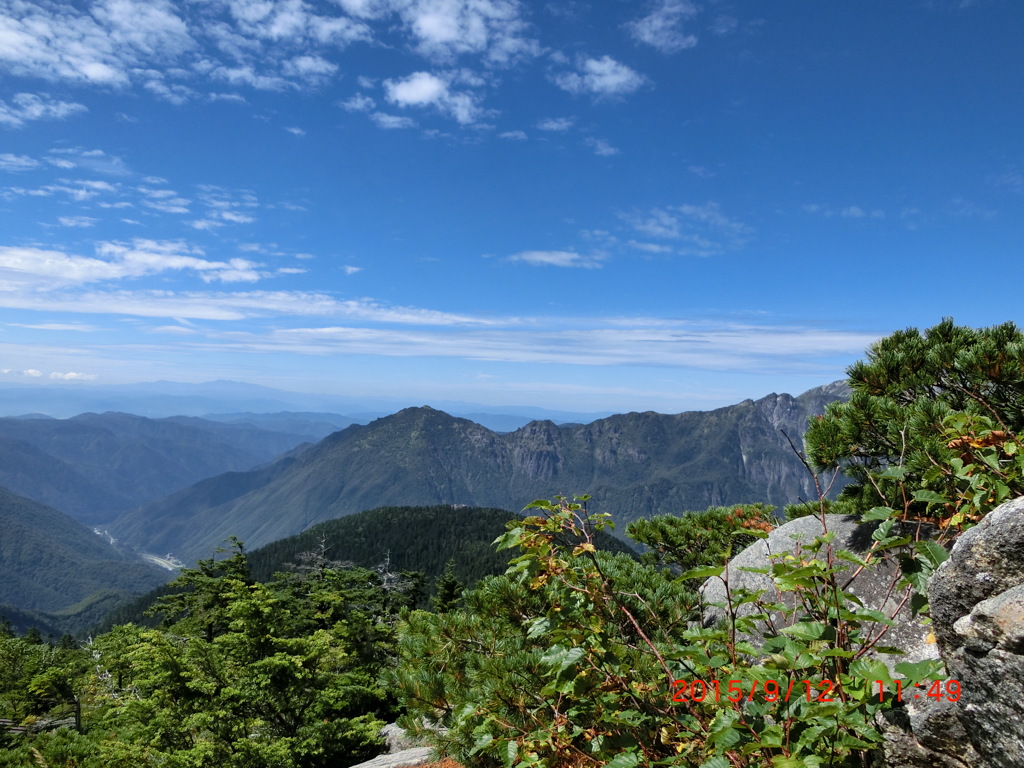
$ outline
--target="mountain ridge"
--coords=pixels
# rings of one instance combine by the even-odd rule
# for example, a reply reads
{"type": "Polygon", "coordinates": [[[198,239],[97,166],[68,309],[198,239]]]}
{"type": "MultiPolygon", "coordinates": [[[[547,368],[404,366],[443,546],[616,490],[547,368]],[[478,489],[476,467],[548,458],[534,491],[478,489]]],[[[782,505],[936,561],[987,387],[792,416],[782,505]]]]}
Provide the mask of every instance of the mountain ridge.
{"type": "MultiPolygon", "coordinates": [[[[652,412],[618,414],[586,424],[560,424],[536,420],[513,432],[499,434],[473,422],[429,407],[407,408],[363,426],[356,424],[335,432],[282,465],[277,463],[247,476],[223,479],[249,488],[224,502],[204,505],[196,487],[127,512],[111,527],[115,534],[147,551],[172,551],[185,561],[206,557],[220,541],[236,535],[253,548],[298,533],[317,522],[377,507],[446,504],[521,509],[534,498],[589,493],[594,507],[613,512],[620,524],[636,518],[754,500],[783,505],[814,494],[813,482],[780,430],[785,429],[798,448],[807,419],[823,411],[826,403],[843,395],[833,384],[795,396],[775,394],[712,411],[659,414],[652,412]]],[[[221,481],[208,477],[201,493],[231,496],[214,489],[221,481]]]]}

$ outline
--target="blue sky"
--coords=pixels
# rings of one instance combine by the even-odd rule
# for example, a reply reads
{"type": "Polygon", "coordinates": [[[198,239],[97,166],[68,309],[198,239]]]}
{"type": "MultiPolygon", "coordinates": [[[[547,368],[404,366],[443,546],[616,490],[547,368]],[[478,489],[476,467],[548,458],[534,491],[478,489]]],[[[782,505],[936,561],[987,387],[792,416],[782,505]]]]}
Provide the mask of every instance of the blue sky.
{"type": "Polygon", "coordinates": [[[420,0],[112,0],[53,2],[0,1],[0,382],[85,386],[143,381],[233,379],[298,391],[396,397],[417,405],[437,398],[594,411],[707,409],[776,391],[796,393],[837,379],[873,340],[905,326],[929,327],[946,315],[974,327],[1018,320],[1024,236],[1024,6],[1016,0],[929,0],[833,2],[420,0]]]}

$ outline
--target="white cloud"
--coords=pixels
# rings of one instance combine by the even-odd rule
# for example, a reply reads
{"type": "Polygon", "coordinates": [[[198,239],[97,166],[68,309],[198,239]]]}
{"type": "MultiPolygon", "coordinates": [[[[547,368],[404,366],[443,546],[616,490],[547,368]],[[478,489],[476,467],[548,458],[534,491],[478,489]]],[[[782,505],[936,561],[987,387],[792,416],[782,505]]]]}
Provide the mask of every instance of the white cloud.
{"type": "Polygon", "coordinates": [[[742,247],[754,232],[748,225],[724,215],[718,202],[709,202],[702,205],[687,204],[663,208],[656,208],[644,214],[634,214],[624,217],[634,230],[644,235],[665,240],[675,241],[674,250],[681,255],[711,256],[742,247]]]}
{"type": "Polygon", "coordinates": [[[309,55],[301,55],[283,62],[282,71],[285,75],[307,81],[312,84],[320,84],[327,81],[337,73],[338,66],[319,56],[309,55]]]}
{"type": "Polygon", "coordinates": [[[464,54],[482,54],[487,61],[498,64],[508,64],[516,60],[540,55],[540,47],[536,40],[526,37],[527,24],[521,17],[522,4],[515,0],[394,0],[389,3],[377,3],[397,11],[414,40],[416,50],[426,56],[445,61],[464,54]]]}
{"type": "Polygon", "coordinates": [[[381,128],[386,129],[399,129],[416,128],[416,123],[413,119],[403,116],[392,115],[380,112],[375,112],[370,115],[371,119],[381,128]]]}
{"type": "Polygon", "coordinates": [[[94,226],[97,223],[98,219],[86,216],[73,216],[69,217],[59,217],[58,220],[61,226],[70,227],[85,228],[94,226]]]}
{"type": "Polygon", "coordinates": [[[550,250],[544,251],[530,250],[517,253],[509,257],[509,261],[520,262],[536,266],[599,268],[601,264],[601,259],[595,256],[589,256],[572,251],[558,250],[550,250]]]}
{"type": "Polygon", "coordinates": [[[22,372],[22,375],[33,378],[38,378],[43,376],[42,372],[36,369],[27,369],[22,372]]]}
{"type": "Polygon", "coordinates": [[[175,59],[181,54],[195,46],[195,42],[190,35],[186,24],[175,12],[174,6],[167,0],[100,0],[91,7],[90,11],[94,19],[101,23],[105,33],[121,52],[122,58],[128,58],[127,51],[132,50],[139,58],[154,59],[175,59]]]}
{"type": "Polygon", "coordinates": [[[296,136],[302,137],[306,135],[306,131],[304,129],[297,127],[285,127],[284,130],[296,136]]]}
{"type": "Polygon", "coordinates": [[[647,81],[645,77],[627,66],[606,55],[599,59],[583,58],[577,64],[577,72],[560,74],[553,79],[557,86],[571,93],[578,94],[588,93],[600,98],[622,96],[635,91],[642,87],[647,81]]]}
{"type": "Polygon", "coordinates": [[[58,120],[88,110],[85,106],[81,104],[53,99],[47,94],[20,93],[13,96],[10,104],[0,99],[0,125],[5,125],[11,127],[22,127],[27,121],[40,120],[58,120]]]}
{"type": "Polygon", "coordinates": [[[113,176],[127,176],[133,173],[121,157],[108,154],[102,150],[96,149],[86,149],[82,147],[73,148],[53,149],[47,154],[46,161],[55,166],[65,169],[78,168],[113,176]]]}
{"type": "Polygon", "coordinates": [[[517,130],[503,132],[498,134],[498,137],[506,140],[523,141],[528,140],[528,135],[523,131],[517,130]]]}
{"type": "Polygon", "coordinates": [[[672,253],[674,249],[669,245],[641,242],[634,240],[629,240],[626,245],[633,249],[648,253],[657,254],[667,254],[672,253]]]}
{"type": "Polygon", "coordinates": [[[94,374],[89,374],[78,372],[53,372],[49,374],[49,378],[54,380],[75,381],[95,380],[98,377],[94,374]]]}
{"type": "Polygon", "coordinates": [[[614,147],[606,140],[592,137],[585,138],[585,144],[593,149],[595,153],[600,156],[611,156],[619,154],[620,150],[614,147]]]}
{"type": "Polygon", "coordinates": [[[14,323],[10,325],[38,330],[63,331],[88,332],[93,332],[98,329],[94,326],[79,323],[54,323],[32,324],[22,324],[14,323]]]}
{"type": "Polygon", "coordinates": [[[139,192],[144,196],[143,205],[154,210],[166,213],[188,214],[191,200],[177,196],[177,191],[166,189],[139,188],[139,192]]]}
{"type": "Polygon", "coordinates": [[[398,357],[434,356],[506,362],[603,366],[671,366],[723,371],[789,371],[810,364],[817,358],[858,353],[878,338],[867,334],[811,328],[718,324],[639,318],[618,319],[605,317],[581,320],[577,318],[532,318],[529,327],[447,330],[376,328],[349,326],[304,327],[279,330],[226,341],[233,348],[251,351],[286,350],[293,353],[317,355],[364,354],[398,357]]]}
{"type": "Polygon", "coordinates": [[[724,37],[734,33],[739,28],[739,22],[735,17],[724,15],[720,15],[714,20],[711,26],[711,30],[716,36],[724,37]]]}
{"type": "Polygon", "coordinates": [[[868,218],[876,220],[884,219],[886,215],[882,209],[870,209],[857,205],[849,205],[839,208],[834,208],[828,205],[818,204],[804,204],[800,210],[806,213],[827,218],[837,217],[856,220],[868,218]]]}
{"type": "Polygon", "coordinates": [[[349,265],[344,265],[342,268],[346,275],[352,275],[362,271],[362,267],[353,266],[349,265]]]}
{"type": "Polygon", "coordinates": [[[33,247],[0,246],[0,293],[29,289],[45,293],[65,287],[142,277],[172,271],[187,271],[195,273],[205,282],[255,282],[263,276],[257,269],[260,265],[244,259],[231,259],[227,261],[212,261],[202,258],[202,252],[179,241],[158,241],[135,239],[129,243],[117,242],[102,242],[96,245],[96,257],[86,257],[33,247]]]}
{"type": "Polygon", "coordinates": [[[209,219],[201,219],[188,222],[190,227],[201,231],[208,231],[225,226],[225,222],[209,219]]]}
{"type": "Polygon", "coordinates": [[[476,97],[469,93],[450,90],[449,81],[428,72],[419,71],[399,80],[385,80],[384,85],[387,101],[399,107],[433,107],[455,119],[461,124],[474,123],[482,112],[476,102],[476,97]]]}
{"type": "Polygon", "coordinates": [[[231,210],[221,211],[220,214],[221,219],[228,222],[242,224],[252,223],[256,221],[254,217],[231,210]]]}
{"type": "Polygon", "coordinates": [[[138,291],[130,290],[83,291],[53,290],[31,292],[22,290],[6,292],[2,289],[3,271],[0,265],[0,307],[41,311],[78,312],[88,314],[107,314],[185,320],[227,321],[274,317],[321,317],[340,318],[355,322],[398,324],[418,326],[490,326],[497,323],[492,319],[414,307],[393,306],[369,299],[339,300],[323,294],[295,291],[176,292],[165,290],[138,291]]]}
{"type": "Polygon", "coordinates": [[[697,6],[689,0],[659,0],[649,14],[626,25],[635,40],[651,46],[664,53],[675,53],[696,46],[698,41],[694,35],[685,33],[682,28],[683,21],[694,17],[698,12],[697,6]]]}
{"type": "Polygon", "coordinates": [[[377,106],[374,99],[362,93],[357,93],[348,99],[339,103],[342,108],[351,112],[368,112],[377,106]]]}
{"type": "Polygon", "coordinates": [[[558,118],[550,118],[544,119],[538,122],[536,127],[540,130],[556,132],[566,131],[574,125],[575,121],[575,117],[560,117],[558,118]]]}
{"type": "Polygon", "coordinates": [[[0,156],[0,170],[11,172],[20,172],[35,169],[40,165],[39,161],[27,156],[20,155],[16,155],[9,153],[2,153],[0,156]]]}

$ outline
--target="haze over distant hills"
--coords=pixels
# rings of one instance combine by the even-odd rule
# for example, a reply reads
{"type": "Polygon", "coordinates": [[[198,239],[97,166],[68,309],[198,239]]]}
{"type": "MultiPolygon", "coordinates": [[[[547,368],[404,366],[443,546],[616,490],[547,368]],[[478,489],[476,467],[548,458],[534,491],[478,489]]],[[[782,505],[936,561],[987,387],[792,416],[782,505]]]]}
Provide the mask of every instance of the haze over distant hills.
{"type": "Polygon", "coordinates": [[[39,418],[0,418],[0,487],[56,508],[90,525],[111,521],[120,512],[166,495],[209,476],[232,470],[248,470],[277,458],[302,443],[318,441],[323,432],[289,432],[262,428],[244,423],[232,424],[187,417],[152,419],[112,411],[104,414],[87,413],[69,419],[39,418]]]}
{"type": "MultiPolygon", "coordinates": [[[[231,420],[242,414],[301,413],[323,415],[333,422],[346,417],[347,423],[363,423],[392,413],[410,404],[396,399],[373,397],[357,398],[292,392],[239,382],[221,380],[203,383],[151,382],[128,385],[100,385],[77,382],[50,382],[28,385],[7,383],[0,385],[0,415],[17,416],[30,413],[66,418],[87,412],[124,412],[154,418],[177,416],[201,416],[217,420],[231,420]]],[[[478,422],[498,431],[512,431],[535,419],[548,419],[558,422],[588,422],[611,413],[581,413],[523,406],[493,406],[457,401],[433,401],[434,407],[478,422]]]]}
{"type": "Polygon", "coordinates": [[[588,493],[595,509],[612,512],[620,525],[637,517],[707,508],[711,505],[763,501],[779,505],[813,496],[813,483],[780,430],[785,430],[798,444],[809,418],[824,411],[826,403],[846,397],[845,385],[838,383],[811,390],[798,397],[774,395],[711,411],[667,415],[648,412],[617,415],[584,424],[557,425],[550,421],[536,421],[505,435],[432,408],[409,408],[366,425],[353,425],[331,435],[309,449],[261,469],[208,478],[165,499],[142,506],[124,515],[111,527],[117,536],[149,552],[173,552],[186,562],[208,556],[223,539],[237,535],[251,548],[298,533],[315,523],[383,505],[465,504],[519,510],[535,498],[588,493]]]}

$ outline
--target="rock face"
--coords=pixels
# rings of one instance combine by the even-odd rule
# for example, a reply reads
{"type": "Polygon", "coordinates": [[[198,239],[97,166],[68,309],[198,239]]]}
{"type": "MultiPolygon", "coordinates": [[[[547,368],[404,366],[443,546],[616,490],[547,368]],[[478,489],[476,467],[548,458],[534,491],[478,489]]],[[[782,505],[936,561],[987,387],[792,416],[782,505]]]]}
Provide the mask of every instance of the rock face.
{"type": "Polygon", "coordinates": [[[949,559],[936,571],[928,588],[940,653],[946,664],[949,678],[959,680],[963,694],[956,713],[979,759],[968,764],[985,768],[1018,768],[1024,765],[1024,498],[1018,498],[989,513],[977,526],[963,534],[952,550],[949,559]]]}

